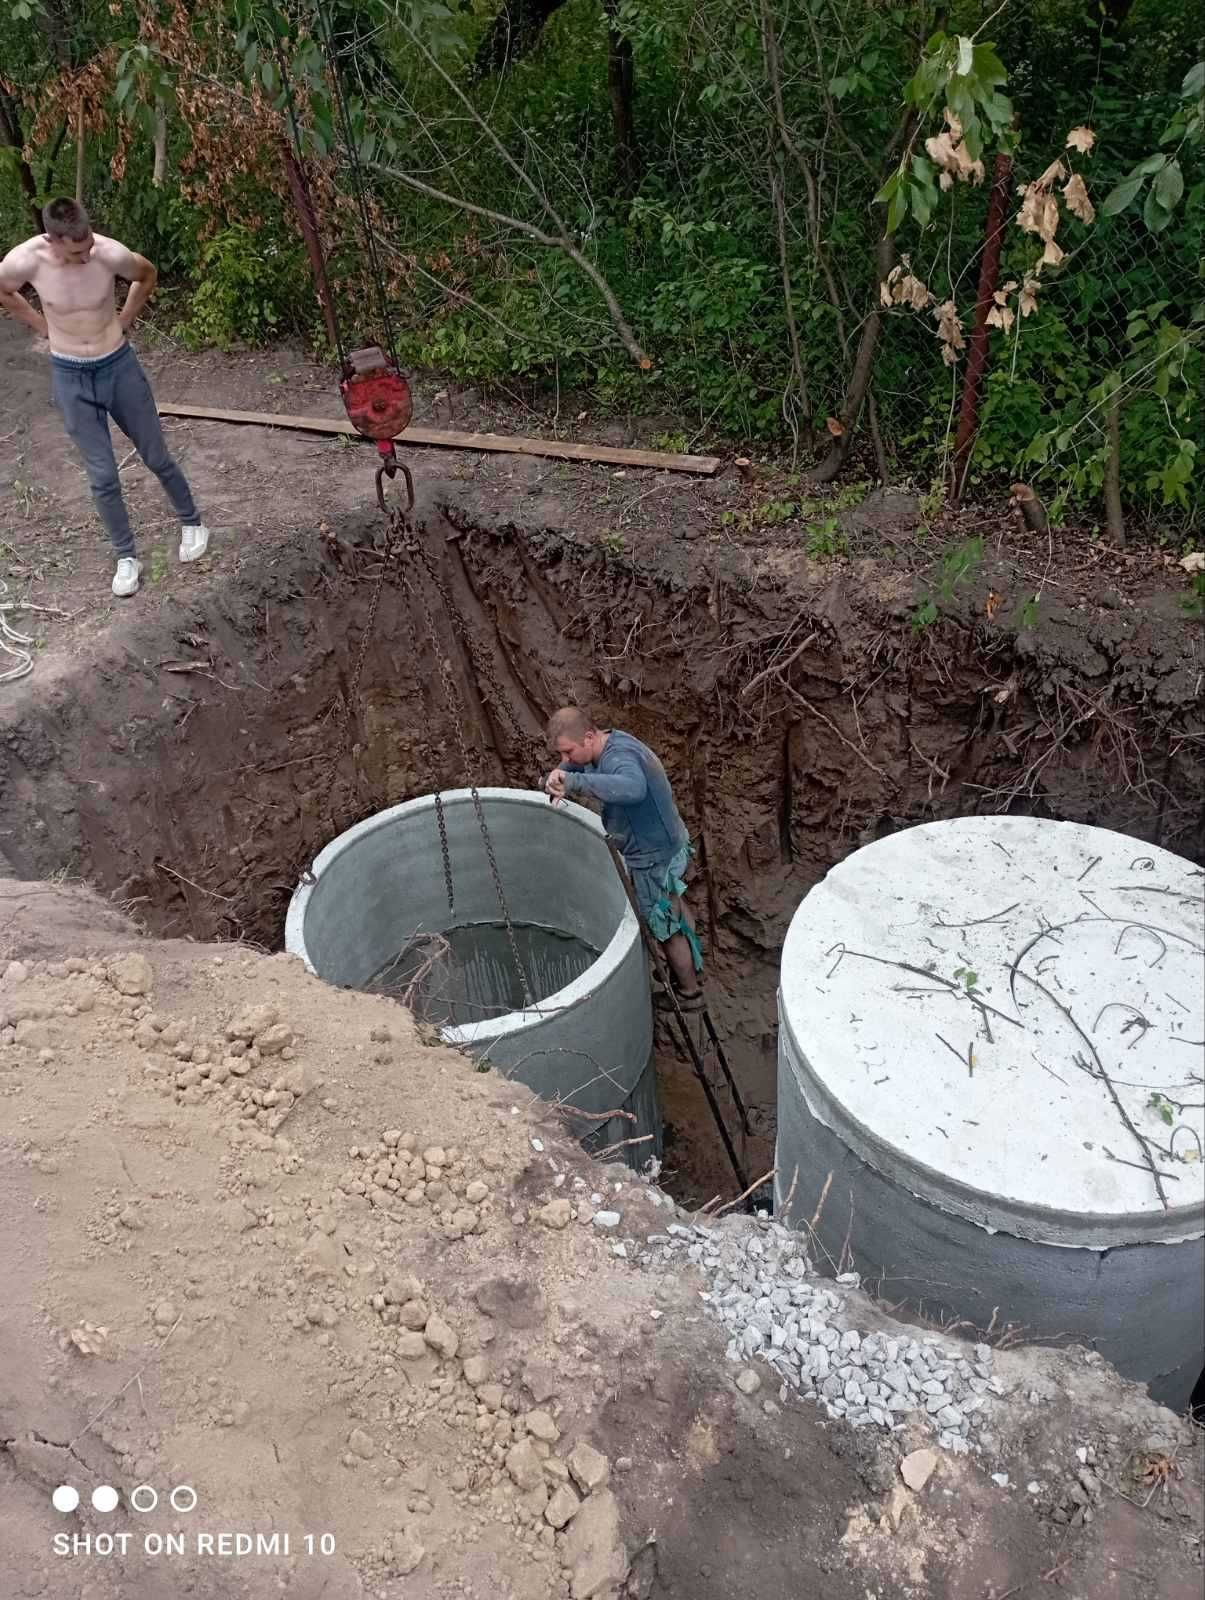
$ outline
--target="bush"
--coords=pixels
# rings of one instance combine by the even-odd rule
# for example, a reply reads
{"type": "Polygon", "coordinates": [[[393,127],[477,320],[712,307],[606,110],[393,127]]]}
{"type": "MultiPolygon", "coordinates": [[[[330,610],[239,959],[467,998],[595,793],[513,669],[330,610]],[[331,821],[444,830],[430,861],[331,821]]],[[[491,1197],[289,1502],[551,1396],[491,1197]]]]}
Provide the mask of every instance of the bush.
{"type": "Polygon", "coordinates": [[[282,248],[269,238],[266,243],[240,224],[221,230],[202,248],[199,271],[201,280],[192,295],[190,315],[179,327],[180,336],[191,349],[214,346],[225,350],[238,343],[256,347],[307,321],[303,308],[305,280],[299,251],[282,248]]]}

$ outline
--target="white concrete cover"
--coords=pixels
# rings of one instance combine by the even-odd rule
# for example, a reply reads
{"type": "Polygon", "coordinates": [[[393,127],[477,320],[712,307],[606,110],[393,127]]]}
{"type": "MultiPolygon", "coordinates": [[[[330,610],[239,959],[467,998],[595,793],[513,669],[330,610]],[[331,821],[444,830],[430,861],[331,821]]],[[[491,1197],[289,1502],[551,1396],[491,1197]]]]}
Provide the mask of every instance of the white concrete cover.
{"type": "Polygon", "coordinates": [[[808,894],[791,923],[783,953],[780,1013],[809,1109],[862,1158],[916,1192],[982,1223],[1058,1243],[1083,1243],[1079,1219],[1100,1242],[1194,1236],[1205,1226],[1205,1165],[1197,1157],[1205,1131],[1205,872],[1173,854],[1100,828],[1025,818],[975,817],[908,828],[854,853],[808,894]],[[1149,1144],[1168,1204],[1162,1202],[1144,1153],[1113,1098],[1149,1144]],[[1163,1095],[1171,1126],[1151,1099],[1163,1095]]]}

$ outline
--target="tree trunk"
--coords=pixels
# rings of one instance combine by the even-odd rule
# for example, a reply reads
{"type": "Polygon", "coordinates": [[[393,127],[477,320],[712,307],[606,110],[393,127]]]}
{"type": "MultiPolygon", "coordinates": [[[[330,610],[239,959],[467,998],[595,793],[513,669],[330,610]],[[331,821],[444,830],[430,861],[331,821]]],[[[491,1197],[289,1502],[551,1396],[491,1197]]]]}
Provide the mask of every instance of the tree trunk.
{"type": "Polygon", "coordinates": [[[1013,170],[1012,156],[1001,152],[996,155],[987,214],[974,320],[964,373],[960,412],[953,457],[950,470],[949,497],[951,505],[958,506],[962,495],[978,428],[980,391],[988,365],[990,332],[987,319],[993,305],[998,282],[1006,213],[1013,170]]]}
{"type": "Polygon", "coordinates": [[[83,204],[83,193],[86,147],[84,113],[83,103],[77,107],[76,131],[75,201],[78,206],[83,204]]]}
{"type": "Polygon", "coordinates": [[[23,153],[24,141],[17,102],[0,86],[0,141],[13,150],[19,183],[29,205],[36,231],[42,232],[43,224],[38,199],[38,188],[31,169],[23,153]]]}
{"type": "Polygon", "coordinates": [[[309,257],[317,295],[331,346],[342,362],[343,353],[319,230],[307,184],[298,158],[290,146],[282,142],[282,156],[300,226],[309,257]]]}
{"type": "Polygon", "coordinates": [[[534,48],[549,18],[565,4],[567,0],[503,0],[479,45],[474,59],[473,74],[480,78],[502,73],[534,48]]]}
{"type": "Polygon", "coordinates": [[[1120,437],[1121,391],[1119,384],[1110,397],[1106,418],[1106,454],[1103,487],[1108,531],[1111,541],[1119,547],[1125,547],[1126,535],[1120,488],[1120,437]]]}
{"type": "Polygon", "coordinates": [[[616,0],[607,0],[606,9],[608,21],[608,84],[611,107],[617,176],[623,193],[632,194],[639,183],[642,164],[636,138],[634,119],[634,66],[631,40],[617,30],[615,23],[616,0]]]}
{"type": "Polygon", "coordinates": [[[167,161],[167,142],[168,128],[166,108],[161,101],[157,101],[154,113],[154,155],[152,179],[153,187],[161,188],[166,177],[167,161]]]}
{"type": "MultiPolygon", "coordinates": [[[[814,416],[811,396],[804,369],[796,316],[786,233],[786,218],[782,176],[779,164],[779,153],[776,140],[768,153],[768,176],[776,214],[778,247],[783,298],[792,363],[793,384],[797,391],[802,408],[805,431],[804,442],[809,451],[814,447],[814,416]]],[[[783,399],[784,414],[795,436],[792,466],[796,464],[799,442],[799,431],[787,409],[791,385],[789,384],[783,399]]]]}
{"type": "Polygon", "coordinates": [[[895,265],[896,249],[894,233],[886,233],[876,246],[875,257],[876,274],[873,293],[873,307],[865,321],[841,415],[837,420],[840,432],[836,434],[825,459],[810,475],[812,481],[819,483],[831,482],[838,476],[847,459],[859,418],[869,389],[882,322],[880,286],[895,265]]]}

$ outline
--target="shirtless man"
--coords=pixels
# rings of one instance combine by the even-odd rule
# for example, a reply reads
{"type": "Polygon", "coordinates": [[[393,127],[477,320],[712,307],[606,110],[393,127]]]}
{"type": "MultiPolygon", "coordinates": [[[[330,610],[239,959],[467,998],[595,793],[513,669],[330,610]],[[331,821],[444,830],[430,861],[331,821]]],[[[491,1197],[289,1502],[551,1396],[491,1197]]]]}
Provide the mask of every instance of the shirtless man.
{"type": "Polygon", "coordinates": [[[93,234],[86,210],[71,199],[54,199],[42,211],[46,232],[19,244],[0,261],[0,307],[48,340],[52,367],[52,392],[68,433],[82,454],[94,501],[118,558],[111,591],[118,597],[132,596],[139,587],[141,567],[121,489],[109,427],[110,415],[131,441],[146,465],[158,478],[182,524],[179,560],[190,563],[205,554],[209,539],[186,479],[167,449],[150,385],[126,335],[153,290],[158,276],[155,266],[114,239],[93,234]],[[115,278],[120,276],[131,284],[120,312],[115,303],[115,278]],[[43,309],[40,314],[19,291],[28,283],[36,291],[43,309]]]}

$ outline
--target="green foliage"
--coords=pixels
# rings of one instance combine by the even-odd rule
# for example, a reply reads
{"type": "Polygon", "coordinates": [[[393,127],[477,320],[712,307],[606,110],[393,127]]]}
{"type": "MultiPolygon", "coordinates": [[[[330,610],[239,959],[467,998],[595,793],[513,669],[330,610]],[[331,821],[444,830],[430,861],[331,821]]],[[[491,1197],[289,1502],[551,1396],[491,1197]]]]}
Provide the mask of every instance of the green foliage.
{"type": "Polygon", "coordinates": [[[1195,620],[1205,619],[1205,572],[1196,572],[1191,577],[1187,592],[1180,597],[1180,606],[1186,616],[1195,620]]]}
{"type": "Polygon", "coordinates": [[[829,559],[846,554],[848,549],[847,540],[839,530],[838,520],[834,515],[808,526],[806,538],[806,549],[808,556],[814,559],[829,559]]]}
{"type": "MultiPolygon", "coordinates": [[[[1030,177],[1063,152],[1069,127],[1090,123],[1097,146],[1077,163],[1097,207],[1096,224],[1066,223],[1067,260],[1044,274],[1035,314],[993,333],[970,487],[994,494],[1014,476],[1035,480],[1055,514],[1090,511],[1102,492],[1107,401],[1120,382],[1123,501],[1177,528],[1198,512],[1203,451],[1199,228],[1203,188],[1199,29],[1187,0],[1134,0],[1124,29],[1097,29],[1080,0],[1051,0],[993,11],[988,44],[982,7],[953,6],[944,32],[927,37],[933,9],[907,0],[772,6],[786,124],[818,187],[813,203],[796,157],[777,140],[760,0],[618,0],[605,14],[632,49],[640,174],[629,186],[617,176],[603,4],[584,0],[557,9],[530,50],[500,76],[477,78],[472,67],[497,0],[325,0],[347,83],[352,136],[395,287],[393,306],[402,359],[464,382],[587,392],[603,410],[681,413],[684,439],[726,436],[744,446],[790,444],[804,419],[783,301],[786,270],[814,431],[838,414],[874,280],[872,251],[886,221],[924,282],[969,321],[987,200],[986,184],[942,186],[942,161],[925,144],[948,133],[947,108],[958,120],[967,162],[1006,148],[1030,177]],[[585,258],[600,269],[654,366],[640,371],[622,346],[596,287],[560,249],[416,191],[398,173],[555,235],[554,211],[585,258]],[[783,184],[782,260],[771,169],[783,184]],[[535,187],[504,162],[491,133],[535,187]]],[[[86,193],[99,225],[158,261],[164,286],[159,315],[184,307],[190,343],[259,343],[315,325],[307,266],[281,184],[245,174],[193,206],[181,194],[180,173],[196,182],[183,76],[199,64],[214,127],[228,114],[224,95],[265,97],[278,114],[297,106],[305,151],[346,204],[323,215],[349,337],[380,338],[373,309],[344,288],[364,263],[351,200],[351,175],[312,0],[192,0],[187,48],[159,51],[128,0],[72,0],[73,66],[106,60],[113,87],[107,127],[89,129],[86,193]],[[160,190],[149,183],[153,129],[160,109],[168,114],[171,178],[160,190]]],[[[882,431],[903,469],[926,483],[943,481],[963,366],[944,367],[930,314],[892,307],[884,318],[873,382],[882,431]]],[[[26,135],[53,71],[40,0],[0,0],[0,63],[20,100],[26,135]]],[[[804,546],[835,555],[837,497],[809,500],[791,490],[791,512],[749,507],[738,516],[799,523],[804,546]]],[[[74,164],[72,129],[62,120],[43,129],[30,163],[36,189],[70,186],[74,164]]],[[[0,222],[12,243],[30,227],[19,150],[0,145],[0,222]]],[[[1020,280],[1034,262],[1033,240],[1009,231],[1002,277],[1020,280]]],[[[917,610],[923,627],[941,611],[940,582],[917,610]]]]}
{"type": "Polygon", "coordinates": [[[973,536],[948,547],[943,553],[939,562],[935,582],[931,590],[913,611],[911,620],[914,630],[922,631],[939,619],[942,605],[949,606],[965,586],[974,579],[982,565],[984,546],[982,537],[973,536]]]}
{"type": "Polygon", "coordinates": [[[202,249],[199,285],[193,295],[190,313],[178,331],[191,348],[213,346],[226,350],[235,344],[262,345],[285,330],[290,316],[288,262],[277,247],[264,243],[243,226],[234,226],[221,231],[202,249]]]}
{"type": "Polygon", "coordinates": [[[1173,1108],[1166,1097],[1157,1092],[1152,1092],[1148,1101],[1149,1108],[1155,1112],[1167,1126],[1174,1125],[1175,1117],[1173,1108]]]}
{"type": "MultiPolygon", "coordinates": [[[[1153,233],[1160,233],[1169,226],[1185,192],[1184,175],[1176,152],[1163,150],[1144,157],[1111,191],[1100,207],[1103,215],[1114,216],[1128,209],[1146,188],[1143,216],[1146,227],[1153,233]]],[[[1185,76],[1180,91],[1180,104],[1160,137],[1160,145],[1174,144],[1177,150],[1184,144],[1200,145],[1205,134],[1205,62],[1197,62],[1185,76]]]]}
{"type": "MultiPolygon", "coordinates": [[[[930,38],[920,66],[905,88],[905,101],[916,110],[921,128],[931,118],[941,119],[946,111],[958,119],[966,154],[971,162],[981,161],[987,144],[1001,140],[1008,134],[1014,115],[1012,103],[1001,91],[1009,76],[994,46],[965,36],[950,36],[940,32],[930,38]]],[[[894,233],[911,213],[922,229],[928,224],[939,202],[938,176],[932,160],[910,151],[874,198],[887,206],[887,230],[894,233]]]]}

